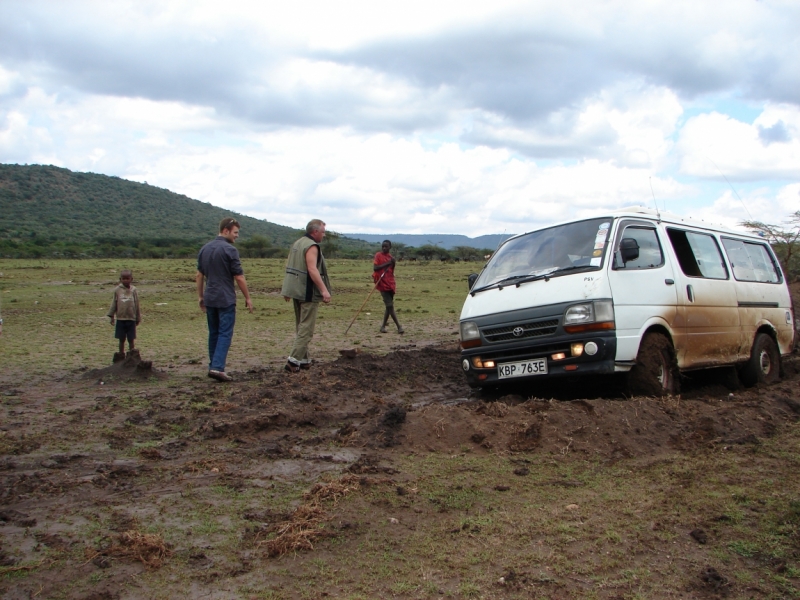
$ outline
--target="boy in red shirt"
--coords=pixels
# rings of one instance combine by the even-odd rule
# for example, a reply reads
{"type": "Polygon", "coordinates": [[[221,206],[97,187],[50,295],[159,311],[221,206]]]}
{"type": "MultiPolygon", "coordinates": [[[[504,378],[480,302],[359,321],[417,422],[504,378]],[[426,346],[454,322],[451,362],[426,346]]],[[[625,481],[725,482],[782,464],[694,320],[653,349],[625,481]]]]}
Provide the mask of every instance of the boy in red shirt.
{"type": "Polygon", "coordinates": [[[380,330],[381,333],[387,333],[386,327],[390,316],[397,327],[398,333],[403,334],[404,330],[399,322],[394,309],[393,301],[396,290],[396,282],[394,276],[395,259],[391,256],[390,252],[392,244],[389,240],[384,240],[381,247],[381,251],[375,254],[373,272],[373,278],[377,284],[377,288],[380,292],[385,305],[385,312],[382,324],[380,330]]]}

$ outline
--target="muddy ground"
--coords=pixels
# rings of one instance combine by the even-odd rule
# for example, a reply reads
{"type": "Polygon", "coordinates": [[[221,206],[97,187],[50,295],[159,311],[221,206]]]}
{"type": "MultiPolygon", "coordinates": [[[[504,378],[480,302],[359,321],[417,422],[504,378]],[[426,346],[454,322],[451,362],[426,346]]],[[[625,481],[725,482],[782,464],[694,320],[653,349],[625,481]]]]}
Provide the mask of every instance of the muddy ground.
{"type": "MultiPolygon", "coordinates": [[[[465,384],[455,344],[443,346],[400,350],[381,357],[362,353],[291,375],[274,366],[237,374],[233,384],[220,384],[196,375],[169,375],[134,361],[21,388],[7,385],[0,391],[2,403],[0,474],[0,562],[5,570],[0,586],[4,598],[113,598],[154,597],[246,597],[238,594],[214,596],[208,567],[216,561],[214,548],[172,538],[164,555],[152,548],[142,555],[123,551],[123,532],[146,531],[148,508],[167,498],[202,488],[223,485],[234,490],[286,482],[307,484],[348,474],[404,480],[393,464],[396,455],[468,452],[505,455],[529,462],[552,456],[587,456],[606,464],[632,459],[656,460],[664,454],[724,447],[751,447],[800,419],[800,364],[795,356],[785,361],[783,381],[767,388],[742,389],[732,371],[707,372],[686,380],[680,399],[625,399],[611,380],[590,380],[508,390],[475,392],[465,384]],[[192,591],[138,589],[129,583],[171,557],[181,556],[193,578],[192,591]]],[[[265,514],[245,517],[259,523],[289,519],[288,515],[265,514]]],[[[252,571],[263,557],[242,559],[241,572],[252,571]]],[[[221,578],[238,576],[235,569],[215,574],[221,578]]],[[[553,597],[571,597],[568,586],[553,597]]]]}

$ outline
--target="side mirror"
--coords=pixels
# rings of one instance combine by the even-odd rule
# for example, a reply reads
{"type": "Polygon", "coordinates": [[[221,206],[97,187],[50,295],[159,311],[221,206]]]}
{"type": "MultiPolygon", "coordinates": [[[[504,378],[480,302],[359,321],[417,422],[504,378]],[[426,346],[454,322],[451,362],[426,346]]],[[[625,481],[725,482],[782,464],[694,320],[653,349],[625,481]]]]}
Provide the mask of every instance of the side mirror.
{"type": "Polygon", "coordinates": [[[475,283],[478,277],[478,273],[473,273],[468,276],[468,281],[469,289],[471,290],[475,283]]]}
{"type": "Polygon", "coordinates": [[[639,246],[637,240],[633,238],[622,238],[619,249],[623,264],[635,260],[639,258],[639,246]]]}

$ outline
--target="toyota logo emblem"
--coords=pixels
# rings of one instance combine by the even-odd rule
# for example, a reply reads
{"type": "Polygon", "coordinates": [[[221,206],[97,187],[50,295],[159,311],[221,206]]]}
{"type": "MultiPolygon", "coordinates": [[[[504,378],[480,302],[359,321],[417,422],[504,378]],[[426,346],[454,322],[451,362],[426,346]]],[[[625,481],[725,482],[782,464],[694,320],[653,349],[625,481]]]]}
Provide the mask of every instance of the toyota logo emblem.
{"type": "Polygon", "coordinates": [[[523,327],[515,327],[512,332],[515,337],[519,337],[523,335],[524,331],[523,327]]]}

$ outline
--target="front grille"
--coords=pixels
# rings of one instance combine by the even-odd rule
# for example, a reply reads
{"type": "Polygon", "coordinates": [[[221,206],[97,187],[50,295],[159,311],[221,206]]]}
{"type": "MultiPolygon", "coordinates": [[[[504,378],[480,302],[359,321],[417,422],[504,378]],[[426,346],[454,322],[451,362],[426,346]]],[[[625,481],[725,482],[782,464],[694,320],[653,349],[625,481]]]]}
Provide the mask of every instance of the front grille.
{"type": "Polygon", "coordinates": [[[495,342],[512,341],[535,337],[540,337],[555,334],[559,323],[558,319],[550,319],[539,321],[531,322],[509,326],[483,329],[483,334],[486,340],[491,343],[495,342]],[[522,335],[515,336],[513,332],[518,328],[522,328],[522,335]]]}

